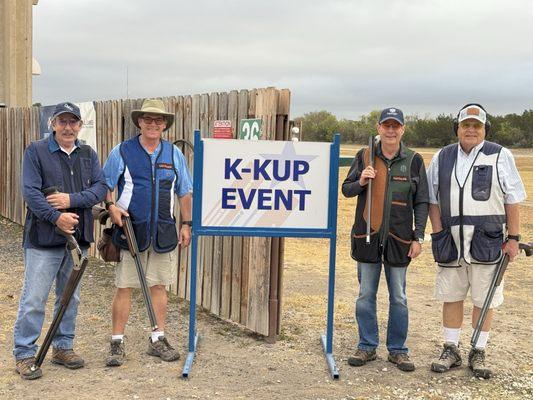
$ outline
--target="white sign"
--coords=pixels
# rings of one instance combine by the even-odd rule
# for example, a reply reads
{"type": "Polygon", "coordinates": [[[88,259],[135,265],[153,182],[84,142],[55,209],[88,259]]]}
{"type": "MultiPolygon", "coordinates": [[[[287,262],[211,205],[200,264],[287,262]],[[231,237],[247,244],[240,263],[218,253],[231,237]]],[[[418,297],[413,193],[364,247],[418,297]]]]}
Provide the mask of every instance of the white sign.
{"type": "Polygon", "coordinates": [[[224,140],[204,139],[202,195],[202,226],[215,227],[277,228],[295,228],[326,229],[328,222],[328,197],[329,187],[330,143],[301,142],[224,140]]]}
{"type": "Polygon", "coordinates": [[[85,102],[81,103],[75,103],[80,109],[81,116],[83,121],[83,125],[77,137],[86,144],[91,146],[95,152],[98,152],[97,148],[96,135],[96,115],[94,106],[93,102],[85,102]]]}

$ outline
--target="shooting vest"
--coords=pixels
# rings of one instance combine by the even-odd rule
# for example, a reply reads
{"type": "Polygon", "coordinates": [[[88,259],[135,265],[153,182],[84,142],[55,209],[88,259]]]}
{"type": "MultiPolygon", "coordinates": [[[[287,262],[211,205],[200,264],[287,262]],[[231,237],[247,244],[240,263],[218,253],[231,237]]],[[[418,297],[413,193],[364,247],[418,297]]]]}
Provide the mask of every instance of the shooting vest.
{"type": "MultiPolygon", "coordinates": [[[[123,173],[119,179],[117,205],[129,212],[137,242],[140,251],[145,251],[151,244],[156,252],[165,253],[173,250],[178,244],[177,234],[173,212],[174,204],[174,185],[177,179],[173,159],[173,145],[165,140],[161,140],[161,147],[153,168],[150,156],[139,142],[139,135],[124,142],[120,146],[120,153],[125,165],[123,173]]],[[[113,242],[123,249],[128,249],[127,242],[121,229],[114,232],[113,237],[113,242]]]]}
{"type": "MultiPolygon", "coordinates": [[[[378,171],[372,183],[371,228],[370,244],[366,244],[367,214],[367,197],[365,189],[358,197],[355,220],[351,234],[352,258],[360,262],[377,263],[382,261],[386,265],[400,267],[405,267],[410,263],[410,259],[407,255],[413,238],[413,209],[412,198],[411,165],[415,152],[407,148],[402,144],[398,155],[392,160],[388,160],[377,155],[374,161],[374,168],[378,171]]],[[[369,152],[367,148],[364,153],[364,168],[369,165],[369,152]]]]}
{"type": "Polygon", "coordinates": [[[486,141],[475,157],[462,187],[457,178],[456,167],[459,144],[452,144],[442,149],[438,157],[439,173],[439,180],[438,199],[440,208],[443,230],[432,235],[432,249],[435,260],[441,267],[458,267],[464,263],[483,264],[493,264],[499,261],[506,227],[506,216],[504,204],[504,192],[500,184],[498,175],[497,164],[502,147],[494,143],[486,141]]]}

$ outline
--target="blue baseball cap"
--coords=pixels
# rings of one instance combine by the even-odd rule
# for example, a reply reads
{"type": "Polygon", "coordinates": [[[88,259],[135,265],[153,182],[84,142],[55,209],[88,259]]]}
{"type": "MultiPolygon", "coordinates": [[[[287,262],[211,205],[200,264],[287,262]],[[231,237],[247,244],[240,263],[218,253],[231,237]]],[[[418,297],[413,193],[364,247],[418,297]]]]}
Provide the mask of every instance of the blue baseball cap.
{"type": "Polygon", "coordinates": [[[381,124],[385,121],[391,119],[395,120],[396,121],[402,125],[404,125],[404,118],[403,113],[400,109],[396,108],[385,108],[381,113],[380,119],[379,120],[379,124],[381,124]]]}
{"type": "Polygon", "coordinates": [[[81,113],[79,107],[72,103],[68,102],[64,102],[56,105],[54,112],[51,118],[52,119],[53,119],[62,114],[68,113],[72,114],[78,118],[80,121],[81,119],[81,113]]]}

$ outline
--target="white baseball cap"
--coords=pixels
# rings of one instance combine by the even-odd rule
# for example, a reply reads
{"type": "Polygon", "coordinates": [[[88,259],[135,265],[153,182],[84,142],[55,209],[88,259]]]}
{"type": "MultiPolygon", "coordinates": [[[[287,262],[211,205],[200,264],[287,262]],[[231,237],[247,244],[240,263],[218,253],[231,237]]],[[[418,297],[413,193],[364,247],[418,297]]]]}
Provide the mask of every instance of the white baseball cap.
{"type": "Polygon", "coordinates": [[[469,105],[463,109],[459,112],[458,123],[468,119],[475,119],[479,121],[484,124],[486,123],[487,119],[486,112],[480,107],[476,105],[469,105]]]}

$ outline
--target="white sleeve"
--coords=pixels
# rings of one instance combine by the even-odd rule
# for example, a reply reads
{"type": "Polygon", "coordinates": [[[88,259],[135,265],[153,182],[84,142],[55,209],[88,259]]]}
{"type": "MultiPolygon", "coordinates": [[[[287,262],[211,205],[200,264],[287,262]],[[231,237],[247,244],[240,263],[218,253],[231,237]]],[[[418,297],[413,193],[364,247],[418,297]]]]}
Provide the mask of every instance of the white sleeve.
{"type": "Polygon", "coordinates": [[[438,204],[438,194],[439,180],[438,175],[439,177],[438,157],[441,151],[442,150],[438,150],[433,157],[430,163],[429,167],[427,171],[428,186],[429,192],[429,200],[430,204],[438,204]]]}
{"type": "Polygon", "coordinates": [[[510,150],[502,147],[498,161],[497,167],[498,169],[498,175],[501,186],[505,194],[504,199],[505,204],[515,204],[524,201],[527,197],[524,186],[516,166],[514,158],[510,150]]]}

